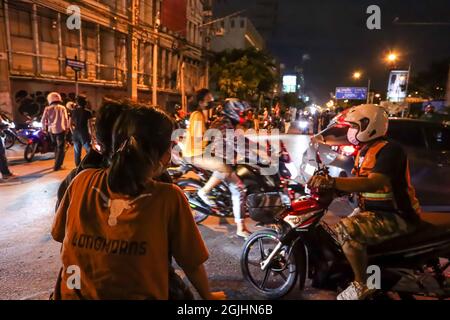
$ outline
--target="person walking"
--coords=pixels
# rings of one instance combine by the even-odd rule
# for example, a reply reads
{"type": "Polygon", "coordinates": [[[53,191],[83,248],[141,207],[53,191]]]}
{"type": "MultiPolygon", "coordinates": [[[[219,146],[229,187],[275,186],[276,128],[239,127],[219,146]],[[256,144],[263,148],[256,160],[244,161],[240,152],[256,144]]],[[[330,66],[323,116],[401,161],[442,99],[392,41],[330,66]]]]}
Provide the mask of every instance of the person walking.
{"type": "Polygon", "coordinates": [[[72,111],[71,121],[72,137],[72,141],[74,146],[74,150],[75,164],[77,168],[81,161],[82,150],[84,147],[86,154],[90,151],[91,143],[91,137],[89,131],[89,121],[92,117],[92,113],[87,108],[86,110],[87,102],[86,96],[80,94],[77,99],[76,107],[72,111]]]}
{"type": "Polygon", "coordinates": [[[50,135],[52,142],[56,144],[55,155],[55,159],[54,170],[57,171],[62,169],[62,165],[64,161],[65,153],[65,136],[69,129],[69,121],[66,108],[62,104],[62,100],[60,94],[56,92],[52,92],[48,94],[47,99],[49,105],[45,109],[42,118],[42,123],[44,130],[48,132],[50,135]]]}

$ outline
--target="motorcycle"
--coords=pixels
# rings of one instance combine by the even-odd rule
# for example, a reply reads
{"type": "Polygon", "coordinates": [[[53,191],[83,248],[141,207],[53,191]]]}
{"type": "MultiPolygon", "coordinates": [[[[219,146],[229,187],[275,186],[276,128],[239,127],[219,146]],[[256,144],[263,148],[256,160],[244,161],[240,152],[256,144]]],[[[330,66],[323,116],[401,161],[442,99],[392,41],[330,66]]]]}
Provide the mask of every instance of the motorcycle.
{"type": "MultiPolygon", "coordinates": [[[[247,201],[250,217],[268,228],[253,233],[245,242],[240,260],[243,276],[259,294],[270,299],[278,299],[288,294],[298,282],[299,289],[303,291],[307,279],[311,279],[314,288],[338,290],[347,286],[352,280],[353,274],[338,242],[334,230],[322,219],[334,197],[338,196],[331,190],[311,190],[310,194],[294,201],[285,198],[283,194],[275,193],[262,193],[250,195],[247,201]]],[[[378,266],[381,274],[380,281],[381,286],[371,298],[376,299],[391,299],[393,295],[405,299],[412,299],[418,295],[443,299],[450,297],[450,284],[444,272],[450,265],[450,225],[442,220],[442,213],[422,221],[415,233],[399,237],[374,246],[368,246],[369,265],[378,266]]],[[[316,171],[315,175],[328,175],[328,169],[318,159],[319,167],[316,171]]]]}
{"type": "MultiPolygon", "coordinates": [[[[51,152],[55,152],[56,147],[51,138],[49,134],[42,129],[42,125],[39,123],[35,123],[34,125],[41,128],[33,131],[29,131],[27,137],[27,144],[24,151],[24,159],[28,162],[32,162],[37,152],[43,154],[51,152]]],[[[66,138],[65,145],[66,152],[70,144],[66,138]]]]}
{"type": "Polygon", "coordinates": [[[4,144],[6,149],[10,149],[15,143],[17,141],[20,143],[26,145],[27,141],[26,137],[22,134],[22,130],[17,130],[15,124],[6,114],[2,113],[1,116],[2,120],[1,123],[2,129],[0,135],[0,137],[4,139],[4,144]]]}
{"type": "MultiPolygon", "coordinates": [[[[213,215],[221,217],[228,217],[233,216],[231,194],[227,181],[223,181],[211,191],[209,197],[215,206],[209,206],[202,201],[197,195],[198,191],[202,188],[213,173],[186,162],[182,162],[180,166],[176,168],[169,168],[169,172],[178,186],[182,189],[186,196],[190,205],[195,220],[198,224],[205,220],[208,216],[213,215]],[[197,178],[191,178],[185,175],[189,172],[193,173],[197,178]]],[[[303,186],[294,181],[297,172],[285,147],[281,143],[281,150],[279,154],[279,168],[278,173],[271,175],[262,175],[259,167],[254,165],[246,164],[239,164],[235,166],[235,171],[238,176],[244,185],[246,194],[276,191],[281,191],[293,198],[304,192],[303,186]]]]}

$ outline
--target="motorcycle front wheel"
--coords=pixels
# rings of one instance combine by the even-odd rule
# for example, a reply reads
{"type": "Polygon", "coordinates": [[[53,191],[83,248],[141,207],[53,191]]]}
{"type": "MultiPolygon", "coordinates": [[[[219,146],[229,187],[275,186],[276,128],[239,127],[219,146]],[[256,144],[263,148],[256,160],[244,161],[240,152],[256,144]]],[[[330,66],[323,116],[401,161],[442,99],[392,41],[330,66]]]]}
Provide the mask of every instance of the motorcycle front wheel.
{"type": "Polygon", "coordinates": [[[16,138],[13,134],[7,131],[6,130],[5,135],[4,145],[6,149],[9,149],[14,145],[16,138]]]}
{"type": "Polygon", "coordinates": [[[306,275],[305,259],[303,255],[299,255],[291,251],[291,246],[283,246],[277,255],[276,254],[265,271],[261,269],[261,263],[266,259],[279,243],[277,231],[266,229],[254,233],[249,237],[244,245],[241,257],[241,269],[244,277],[260,295],[268,299],[279,299],[286,295],[292,290],[296,283],[300,275],[300,287],[303,288],[306,275]]]}
{"type": "Polygon", "coordinates": [[[32,162],[36,152],[37,148],[37,143],[31,143],[26,146],[24,153],[24,157],[27,162],[32,162]]]}
{"type": "Polygon", "coordinates": [[[177,182],[177,185],[182,189],[188,200],[191,207],[191,209],[195,222],[198,224],[204,221],[208,216],[208,214],[202,212],[196,209],[194,204],[190,203],[192,198],[197,196],[197,194],[198,190],[202,188],[203,184],[199,181],[195,181],[195,180],[190,179],[188,180],[181,180],[177,182]]]}

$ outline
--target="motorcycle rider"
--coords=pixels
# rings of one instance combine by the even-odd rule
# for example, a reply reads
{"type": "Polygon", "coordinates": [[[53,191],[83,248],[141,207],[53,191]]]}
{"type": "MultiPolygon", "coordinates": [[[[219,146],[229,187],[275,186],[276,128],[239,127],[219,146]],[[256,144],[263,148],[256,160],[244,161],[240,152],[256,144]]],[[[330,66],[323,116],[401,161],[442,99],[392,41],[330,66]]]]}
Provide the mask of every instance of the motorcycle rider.
{"type": "Polygon", "coordinates": [[[314,175],[308,183],[310,188],[333,188],[340,191],[359,194],[359,207],[349,216],[341,220],[336,227],[338,239],[354,273],[355,279],[350,286],[338,295],[337,300],[362,300],[372,293],[374,289],[369,289],[366,283],[367,257],[367,246],[377,244],[398,236],[414,231],[419,220],[420,206],[415,195],[415,191],[411,184],[407,157],[401,146],[386,139],[386,135],[388,128],[388,116],[384,109],[376,105],[369,104],[357,106],[349,110],[344,117],[344,121],[350,126],[347,135],[349,142],[360,147],[355,160],[354,173],[357,177],[334,178],[314,175]]]}
{"type": "Polygon", "coordinates": [[[213,141],[215,157],[213,159],[219,164],[215,169],[211,177],[202,189],[199,190],[198,195],[208,205],[213,206],[214,204],[209,200],[208,195],[212,190],[215,187],[225,180],[228,182],[232,198],[233,213],[237,227],[236,234],[241,237],[246,238],[251,234],[246,226],[244,217],[245,213],[243,201],[244,193],[244,187],[242,182],[229,163],[225,163],[226,157],[227,152],[223,149],[225,146],[231,150],[235,150],[234,141],[227,141],[226,131],[235,129],[240,122],[241,114],[245,109],[244,104],[237,99],[227,99],[223,105],[222,114],[211,124],[210,129],[216,129],[221,131],[222,141],[213,141]]]}

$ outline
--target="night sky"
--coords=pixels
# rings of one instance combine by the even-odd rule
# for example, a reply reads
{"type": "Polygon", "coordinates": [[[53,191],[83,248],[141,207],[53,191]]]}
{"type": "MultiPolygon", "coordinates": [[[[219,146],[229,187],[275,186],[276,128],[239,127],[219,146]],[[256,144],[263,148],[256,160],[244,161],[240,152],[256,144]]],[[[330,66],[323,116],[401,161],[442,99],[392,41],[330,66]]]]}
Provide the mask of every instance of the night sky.
{"type": "MultiPolygon", "coordinates": [[[[265,7],[257,4],[258,0],[216,0],[213,13],[218,17],[246,8],[245,15],[254,20],[257,26],[263,21],[271,21],[269,32],[263,32],[267,41],[268,50],[290,69],[297,65],[304,67],[307,89],[317,102],[322,103],[330,99],[330,92],[334,91],[336,86],[366,86],[365,79],[355,82],[351,77],[353,71],[360,70],[372,79],[374,90],[385,95],[389,68],[383,59],[387,52],[394,50],[401,54],[397,67],[407,69],[409,63],[412,62],[412,73],[425,69],[434,60],[442,59],[450,56],[450,0],[384,0],[380,1],[352,0],[278,0],[278,11],[265,7]],[[366,21],[369,16],[366,12],[367,7],[373,4],[381,6],[382,22],[381,30],[367,30],[366,21]],[[416,25],[397,25],[392,22],[398,16],[401,22],[447,22],[447,25],[420,26],[416,25]],[[309,55],[309,60],[301,59],[305,55],[309,55]]],[[[259,0],[261,2],[272,2],[269,0],[259,0]]]]}

